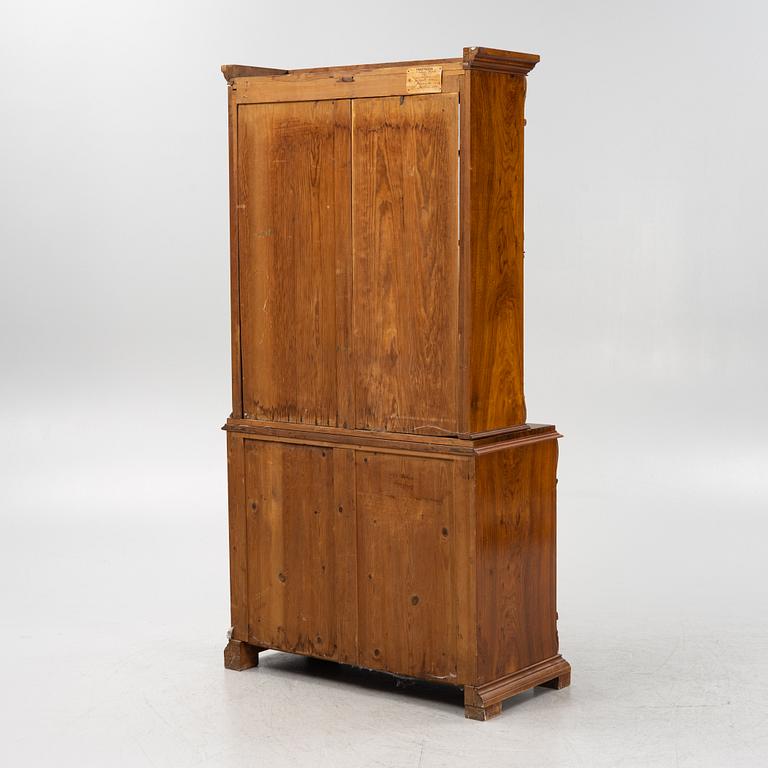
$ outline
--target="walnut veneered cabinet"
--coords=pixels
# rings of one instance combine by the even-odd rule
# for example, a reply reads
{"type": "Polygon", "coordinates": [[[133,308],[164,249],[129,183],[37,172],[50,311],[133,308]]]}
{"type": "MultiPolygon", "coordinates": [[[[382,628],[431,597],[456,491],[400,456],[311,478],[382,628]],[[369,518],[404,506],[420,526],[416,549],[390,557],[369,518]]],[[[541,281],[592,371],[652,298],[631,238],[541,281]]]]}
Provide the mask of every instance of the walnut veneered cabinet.
{"type": "Polygon", "coordinates": [[[555,488],[558,434],[552,426],[527,424],[523,386],[523,138],[526,77],[538,56],[471,47],[462,58],[291,71],[239,66],[222,67],[229,85],[233,411],[225,427],[228,432],[232,631],[225,655],[228,668],[255,666],[260,649],[277,649],[464,687],[466,716],[483,719],[499,712],[503,699],[536,685],[564,687],[571,669],[558,653],[555,596],[555,488]]]}

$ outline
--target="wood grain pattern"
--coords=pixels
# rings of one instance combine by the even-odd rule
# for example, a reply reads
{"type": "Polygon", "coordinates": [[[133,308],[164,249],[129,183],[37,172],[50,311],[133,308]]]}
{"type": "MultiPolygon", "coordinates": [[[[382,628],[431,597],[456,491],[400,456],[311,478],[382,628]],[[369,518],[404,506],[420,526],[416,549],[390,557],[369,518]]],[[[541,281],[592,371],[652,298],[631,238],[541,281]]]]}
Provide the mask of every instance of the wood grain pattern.
{"type": "Polygon", "coordinates": [[[236,433],[228,433],[227,439],[229,548],[230,576],[230,603],[232,632],[231,636],[233,640],[248,641],[248,558],[246,532],[244,451],[244,436],[236,433]]]}
{"type": "Polygon", "coordinates": [[[454,546],[455,537],[451,461],[358,452],[356,456],[357,513],[358,517],[359,663],[363,666],[418,677],[453,682],[457,681],[457,651],[458,621],[456,603],[454,546]]]}
{"type": "Polygon", "coordinates": [[[463,405],[469,409],[469,432],[479,432],[525,423],[526,415],[523,381],[523,134],[526,81],[523,76],[511,76],[497,72],[471,71],[468,75],[468,96],[461,108],[468,109],[469,136],[462,157],[462,190],[466,196],[463,210],[462,241],[469,272],[470,296],[465,305],[465,323],[468,336],[469,402],[463,405]]]}
{"type": "MultiPolygon", "coordinates": [[[[270,77],[241,78],[234,82],[237,104],[286,102],[307,100],[342,99],[355,99],[407,95],[410,91],[407,82],[407,66],[398,66],[375,68],[348,67],[325,71],[305,71],[270,77]]],[[[456,93],[464,74],[461,61],[440,62],[443,67],[441,91],[445,93],[456,93]]]]}
{"type": "Polygon", "coordinates": [[[561,436],[552,425],[524,424],[487,434],[473,435],[466,438],[447,437],[438,435],[415,435],[399,433],[346,429],[316,425],[291,425],[275,422],[228,419],[222,429],[249,435],[301,442],[344,446],[365,449],[396,449],[402,451],[452,454],[468,456],[504,449],[513,445],[561,436]]]}
{"type": "Polygon", "coordinates": [[[470,348],[470,343],[472,330],[471,293],[471,256],[470,237],[471,229],[470,204],[470,166],[469,162],[471,145],[470,98],[471,78],[467,76],[462,81],[459,93],[459,122],[460,144],[459,170],[459,259],[458,290],[459,294],[458,317],[458,343],[457,426],[459,435],[464,438],[471,433],[470,424],[470,348]]]}
{"type": "Polygon", "coordinates": [[[352,331],[352,310],[354,294],[352,250],[352,203],[351,196],[352,174],[352,147],[351,142],[352,104],[346,101],[335,102],[336,122],[334,145],[335,231],[335,268],[336,378],[337,411],[335,425],[341,428],[354,427],[355,417],[354,365],[352,331]]]}
{"type": "Polygon", "coordinates": [[[357,428],[409,432],[457,432],[458,227],[457,222],[458,105],[456,95],[436,94],[353,101],[353,265],[355,290],[353,320],[357,428]]]}
{"type": "Polygon", "coordinates": [[[229,87],[228,92],[229,181],[230,221],[230,287],[231,309],[231,365],[232,387],[232,417],[243,418],[242,385],[241,333],[240,322],[240,279],[237,201],[238,156],[237,127],[237,109],[233,91],[229,87]]]}
{"type": "Polygon", "coordinates": [[[457,684],[471,683],[477,680],[477,593],[475,588],[477,567],[476,548],[476,518],[474,494],[475,480],[475,460],[471,458],[461,458],[457,456],[451,462],[453,478],[454,531],[453,552],[454,574],[453,597],[457,618],[457,684]]]}
{"type": "Polygon", "coordinates": [[[337,425],[337,280],[343,287],[344,275],[337,276],[337,265],[349,261],[350,167],[337,159],[349,156],[350,107],[348,102],[253,105],[238,108],[238,193],[240,260],[240,311],[244,416],[252,418],[337,425]]]}
{"type": "Polygon", "coordinates": [[[556,438],[477,456],[475,468],[475,504],[477,523],[478,681],[484,683],[511,674],[557,654],[555,544],[556,475],[558,448],[556,438]]]}
{"type": "Polygon", "coordinates": [[[356,598],[355,575],[356,541],[354,508],[350,503],[350,493],[335,482],[336,463],[346,461],[329,449],[247,440],[245,451],[246,503],[247,514],[249,643],[356,664],[356,598]]]}

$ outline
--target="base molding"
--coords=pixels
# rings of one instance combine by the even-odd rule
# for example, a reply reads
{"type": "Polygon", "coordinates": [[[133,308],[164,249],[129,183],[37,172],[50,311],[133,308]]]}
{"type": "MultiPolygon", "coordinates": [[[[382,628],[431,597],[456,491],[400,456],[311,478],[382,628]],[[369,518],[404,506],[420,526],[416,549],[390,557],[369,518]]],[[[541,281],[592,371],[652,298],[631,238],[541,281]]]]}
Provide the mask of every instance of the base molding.
{"type": "MultiPolygon", "coordinates": [[[[570,685],[571,677],[571,666],[560,654],[519,671],[480,685],[464,685],[465,717],[473,720],[484,721],[495,717],[501,713],[503,701],[534,687],[545,687],[559,690],[570,685]]],[[[268,649],[264,647],[237,640],[231,639],[224,650],[224,664],[226,669],[241,671],[258,666],[259,653],[268,649]]]]}
{"type": "Polygon", "coordinates": [[[500,714],[503,701],[531,688],[539,686],[557,689],[561,689],[570,685],[571,675],[571,666],[560,654],[511,674],[477,686],[464,686],[465,717],[477,720],[487,720],[500,714]]]}
{"type": "Polygon", "coordinates": [[[258,666],[258,653],[267,649],[253,645],[238,640],[230,639],[224,651],[224,665],[226,669],[241,671],[258,666]]]}

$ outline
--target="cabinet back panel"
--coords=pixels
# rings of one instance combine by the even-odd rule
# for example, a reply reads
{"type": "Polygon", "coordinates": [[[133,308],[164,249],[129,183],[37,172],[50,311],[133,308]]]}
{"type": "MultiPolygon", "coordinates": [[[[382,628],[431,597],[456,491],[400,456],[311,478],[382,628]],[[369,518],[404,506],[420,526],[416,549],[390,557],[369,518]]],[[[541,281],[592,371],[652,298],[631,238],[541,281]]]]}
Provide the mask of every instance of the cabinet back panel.
{"type": "Polygon", "coordinates": [[[454,93],[357,100],[352,101],[353,211],[353,273],[354,277],[353,342],[355,364],[356,428],[432,434],[457,432],[458,320],[458,96],[454,93]]]}
{"type": "Polygon", "coordinates": [[[245,446],[247,565],[248,571],[248,641],[261,645],[356,664],[356,615],[355,556],[356,542],[354,509],[334,480],[335,476],[351,475],[352,452],[346,450],[247,440],[245,446]]]}
{"type": "Polygon", "coordinates": [[[245,418],[338,426],[351,419],[351,395],[337,387],[337,368],[343,372],[349,346],[337,340],[337,326],[346,327],[348,296],[346,279],[350,257],[350,101],[335,101],[242,105],[238,106],[238,220],[243,406],[245,418]]]}
{"type": "Polygon", "coordinates": [[[450,682],[457,678],[457,648],[458,626],[454,569],[456,541],[454,525],[453,466],[452,461],[379,453],[356,452],[356,474],[358,574],[359,660],[361,666],[420,677],[437,678],[450,682]]]}

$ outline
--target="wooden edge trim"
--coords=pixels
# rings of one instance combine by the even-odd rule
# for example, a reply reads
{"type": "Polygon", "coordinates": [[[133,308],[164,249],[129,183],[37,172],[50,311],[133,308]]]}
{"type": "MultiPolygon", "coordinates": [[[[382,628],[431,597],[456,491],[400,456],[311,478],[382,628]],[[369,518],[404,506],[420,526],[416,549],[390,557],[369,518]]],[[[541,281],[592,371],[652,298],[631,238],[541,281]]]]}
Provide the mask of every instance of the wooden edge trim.
{"type": "Polygon", "coordinates": [[[465,69],[504,72],[510,74],[527,75],[541,59],[537,54],[522,53],[482,47],[469,47],[464,49],[463,56],[463,65],[465,69]]]}
{"type": "Polygon", "coordinates": [[[458,446],[472,448],[472,441],[455,436],[431,435],[365,430],[292,422],[280,422],[250,419],[239,419],[230,417],[222,427],[223,431],[240,431],[251,434],[265,434],[286,435],[290,434],[305,435],[309,438],[331,436],[344,438],[353,441],[370,439],[382,442],[402,441],[418,444],[427,444],[454,447],[458,446]]]}
{"type": "MultiPolygon", "coordinates": [[[[362,71],[342,70],[339,77],[312,73],[307,76],[296,76],[292,73],[276,77],[238,78],[230,83],[230,89],[236,92],[238,105],[292,101],[311,101],[417,95],[408,87],[407,68],[401,68],[362,71]]],[[[457,94],[466,72],[459,66],[453,71],[443,70],[440,94],[457,94]]]]}
{"type": "Polygon", "coordinates": [[[232,417],[243,418],[242,378],[241,310],[240,303],[240,273],[237,199],[238,195],[238,131],[237,106],[233,89],[229,87],[228,92],[228,147],[229,207],[230,233],[230,323],[232,394],[232,417]]]}
{"type": "Polygon", "coordinates": [[[270,76],[288,74],[288,70],[254,66],[231,64],[221,66],[221,71],[228,83],[238,77],[253,77],[270,76]]]}
{"type": "Polygon", "coordinates": [[[462,58],[453,58],[399,61],[352,65],[340,65],[329,67],[286,69],[235,64],[226,64],[221,66],[222,73],[228,82],[240,77],[266,77],[293,74],[331,74],[344,71],[367,72],[382,68],[439,65],[449,66],[460,63],[464,69],[481,69],[506,72],[513,74],[527,74],[540,60],[539,55],[482,47],[464,47],[462,58]]]}
{"type": "Polygon", "coordinates": [[[459,161],[459,306],[458,328],[459,336],[458,363],[459,369],[458,396],[458,426],[461,437],[470,437],[471,389],[470,382],[471,370],[472,308],[471,289],[472,285],[471,238],[471,168],[470,164],[471,150],[471,77],[465,76],[460,84],[459,93],[459,132],[460,136],[459,161]]]}
{"type": "Polygon", "coordinates": [[[498,451],[551,440],[556,440],[562,437],[560,433],[554,431],[545,433],[533,435],[512,440],[500,441],[481,445],[474,448],[473,453],[476,455],[482,455],[498,451]]]}
{"type": "Polygon", "coordinates": [[[466,598],[457,602],[457,621],[458,631],[457,662],[458,684],[469,684],[478,678],[477,648],[478,644],[477,569],[477,530],[475,480],[476,460],[472,459],[458,459],[453,461],[454,519],[453,524],[457,534],[453,540],[454,550],[453,558],[456,565],[455,576],[459,594],[465,593],[466,598]]]}
{"type": "Polygon", "coordinates": [[[227,434],[228,516],[230,581],[230,600],[231,620],[230,641],[241,641],[246,639],[248,628],[248,581],[246,504],[244,439],[239,435],[227,434]]]}
{"type": "Polygon", "coordinates": [[[448,67],[455,65],[463,65],[464,59],[460,58],[445,58],[441,59],[411,60],[392,62],[385,62],[351,65],[339,65],[328,67],[285,69],[232,64],[221,66],[221,70],[227,82],[239,77],[257,77],[294,74],[292,75],[330,74],[346,72],[366,72],[378,69],[387,69],[399,67],[442,65],[448,67]]]}
{"type": "Polygon", "coordinates": [[[552,425],[522,425],[506,430],[497,430],[492,433],[479,433],[467,439],[463,436],[429,436],[409,433],[381,432],[286,422],[261,422],[253,420],[229,418],[221,429],[227,432],[240,433],[265,439],[290,441],[378,449],[391,448],[400,452],[412,452],[419,451],[430,454],[440,453],[454,455],[477,455],[503,449],[563,437],[552,425]]]}
{"type": "Polygon", "coordinates": [[[472,433],[461,433],[457,436],[462,439],[474,441],[487,440],[498,437],[505,437],[519,433],[523,433],[527,435],[537,434],[546,432],[548,433],[556,431],[554,425],[531,423],[518,424],[519,425],[472,433]]]}
{"type": "Polygon", "coordinates": [[[516,672],[478,686],[465,686],[465,704],[474,707],[488,707],[502,702],[508,698],[531,688],[550,681],[561,676],[570,676],[571,668],[569,663],[559,655],[555,656],[516,672]]]}
{"type": "Polygon", "coordinates": [[[472,446],[450,446],[417,442],[356,438],[352,440],[346,436],[329,434],[311,435],[304,433],[268,431],[240,427],[234,428],[224,426],[225,431],[243,434],[245,439],[332,448],[343,448],[384,453],[405,454],[414,456],[431,457],[439,456],[448,457],[464,456],[469,457],[473,455],[472,446]]]}

